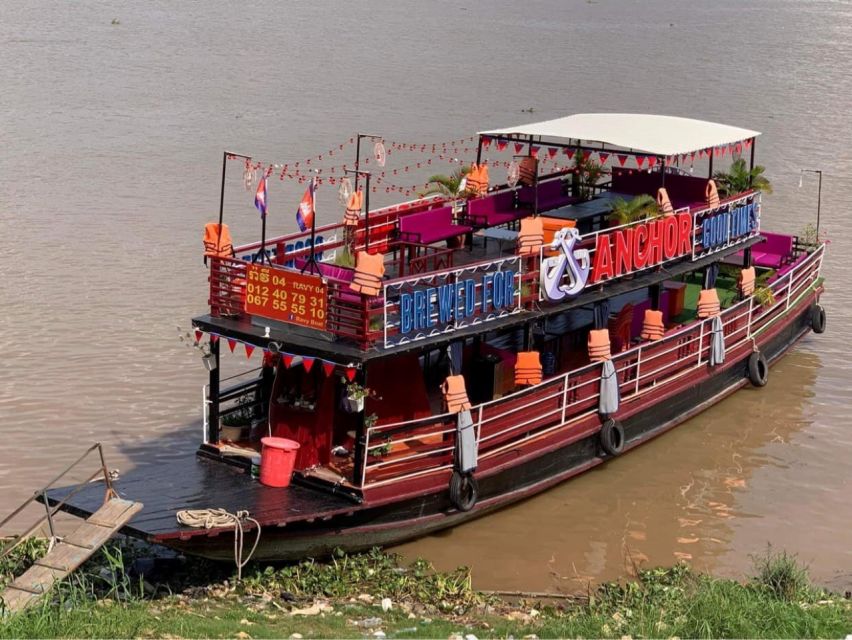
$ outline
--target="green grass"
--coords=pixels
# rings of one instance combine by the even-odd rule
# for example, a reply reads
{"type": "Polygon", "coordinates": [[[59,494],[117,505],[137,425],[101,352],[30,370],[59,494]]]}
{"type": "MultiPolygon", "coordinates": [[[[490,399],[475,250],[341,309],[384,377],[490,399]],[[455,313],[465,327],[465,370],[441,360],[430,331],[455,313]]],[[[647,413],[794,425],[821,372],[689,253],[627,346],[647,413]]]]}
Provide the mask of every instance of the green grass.
{"type": "MultiPolygon", "coordinates": [[[[159,585],[162,595],[152,597],[119,569],[133,551],[114,546],[53,592],[49,599],[29,611],[0,621],[0,638],[73,637],[288,637],[295,632],[305,637],[364,637],[380,630],[389,638],[447,637],[454,633],[482,638],[515,636],[564,637],[843,637],[852,631],[852,610],[848,601],[809,585],[806,569],[792,556],[770,550],[755,559],[755,576],[744,583],[694,573],[685,565],[639,572],[636,580],[600,585],[586,601],[557,601],[558,607],[535,602],[506,602],[473,590],[467,569],[438,573],[422,560],[404,567],[396,557],[377,551],[351,556],[340,554],[329,560],[274,568],[254,567],[240,586],[216,576],[208,564],[188,562],[185,570],[159,585]],[[389,598],[394,606],[388,611],[382,610],[381,598],[389,598]]],[[[22,550],[25,562],[31,560],[33,548],[22,550]]]]}

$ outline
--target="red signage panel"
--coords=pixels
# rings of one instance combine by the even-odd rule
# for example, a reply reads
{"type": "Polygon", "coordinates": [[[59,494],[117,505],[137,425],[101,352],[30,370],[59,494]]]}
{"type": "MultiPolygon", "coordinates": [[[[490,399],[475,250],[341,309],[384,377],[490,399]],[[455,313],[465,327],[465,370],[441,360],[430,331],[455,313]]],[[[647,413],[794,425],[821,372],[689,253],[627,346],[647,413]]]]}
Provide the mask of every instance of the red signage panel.
{"type": "Polygon", "coordinates": [[[299,273],[262,265],[250,264],[246,266],[246,297],[245,310],[249,314],[322,330],[326,330],[327,306],[328,294],[326,285],[320,276],[299,273]]]}

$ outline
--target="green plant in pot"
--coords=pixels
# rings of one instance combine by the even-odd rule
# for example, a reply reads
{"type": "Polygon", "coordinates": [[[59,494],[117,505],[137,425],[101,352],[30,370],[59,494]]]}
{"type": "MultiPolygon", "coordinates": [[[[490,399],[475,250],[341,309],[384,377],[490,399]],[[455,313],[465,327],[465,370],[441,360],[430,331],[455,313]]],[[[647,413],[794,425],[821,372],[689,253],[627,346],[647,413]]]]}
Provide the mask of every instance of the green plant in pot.
{"type": "Polygon", "coordinates": [[[771,194],[773,190],[771,183],[764,175],[765,167],[756,164],[750,171],[744,158],[737,158],[730,166],[727,172],[719,170],[712,175],[717,184],[717,188],[721,195],[728,196],[753,189],[766,194],[771,194]]]}
{"type": "Polygon", "coordinates": [[[220,435],[222,439],[236,441],[244,439],[248,434],[254,415],[253,399],[248,396],[242,396],[237,401],[235,408],[223,414],[220,419],[220,435]]]}
{"type": "Polygon", "coordinates": [[[660,212],[655,199],[651,195],[644,194],[635,197],[630,200],[626,200],[622,198],[615,198],[611,205],[610,221],[617,225],[623,225],[650,218],[655,218],[659,216],[660,212]]]}
{"type": "Polygon", "coordinates": [[[594,194],[594,189],[605,171],[602,165],[593,160],[589,157],[584,157],[583,151],[578,149],[575,154],[575,166],[574,183],[571,191],[582,200],[590,200],[594,194]]]}
{"type": "Polygon", "coordinates": [[[345,393],[342,399],[342,408],[349,413],[358,413],[364,410],[365,402],[366,398],[373,394],[370,389],[361,385],[356,382],[353,382],[346,385],[345,393]]]}

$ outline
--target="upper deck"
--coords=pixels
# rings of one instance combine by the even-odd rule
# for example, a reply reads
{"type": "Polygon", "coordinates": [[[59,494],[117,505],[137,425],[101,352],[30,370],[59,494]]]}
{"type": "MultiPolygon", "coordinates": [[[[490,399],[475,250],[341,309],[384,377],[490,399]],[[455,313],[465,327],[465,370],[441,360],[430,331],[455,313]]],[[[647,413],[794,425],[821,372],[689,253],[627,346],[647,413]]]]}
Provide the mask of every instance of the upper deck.
{"type": "Polygon", "coordinates": [[[362,361],[389,353],[527,322],[534,316],[550,315],[693,270],[756,241],[760,231],[760,195],[749,190],[721,200],[717,206],[708,206],[704,196],[707,179],[672,171],[640,171],[614,168],[607,182],[595,186],[590,199],[580,201],[571,170],[539,177],[536,186],[496,186],[480,197],[452,202],[436,197],[423,198],[369,212],[369,219],[361,218],[348,243],[356,250],[383,254],[385,273],[377,296],[365,296],[351,289],[356,270],[343,260],[346,231],[343,222],[317,227],[312,246],[311,233],[294,233],[265,241],[268,264],[258,263],[260,242],[237,247],[234,258],[212,258],[210,270],[210,314],[194,320],[206,332],[233,337],[264,348],[271,342],[286,344],[289,351],[362,361]],[[615,226],[609,220],[613,198],[655,194],[663,183],[673,204],[674,214],[615,226]],[[545,219],[546,243],[532,256],[518,256],[516,228],[521,220],[537,214],[545,219]],[[569,295],[563,292],[573,277],[583,279],[569,295]],[[579,234],[557,232],[574,228],[579,234]],[[579,263],[581,274],[571,268],[579,263]]]}

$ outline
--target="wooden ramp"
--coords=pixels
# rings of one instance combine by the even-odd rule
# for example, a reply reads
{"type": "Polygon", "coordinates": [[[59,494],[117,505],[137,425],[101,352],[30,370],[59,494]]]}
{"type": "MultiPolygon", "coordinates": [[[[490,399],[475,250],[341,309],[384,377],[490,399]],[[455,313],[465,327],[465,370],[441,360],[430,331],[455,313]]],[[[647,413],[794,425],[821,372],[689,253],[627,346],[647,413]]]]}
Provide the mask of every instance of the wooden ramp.
{"type": "Polygon", "coordinates": [[[76,530],[53,547],[44,557],[37,561],[24,573],[13,581],[0,595],[0,599],[4,604],[6,612],[13,613],[24,609],[48,592],[56,582],[60,581],[76,569],[100,548],[142,508],[143,504],[114,498],[108,500],[104,505],[84,521],[76,530]]]}

